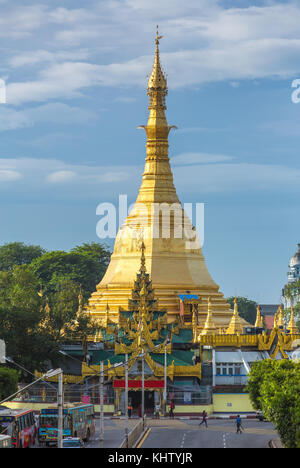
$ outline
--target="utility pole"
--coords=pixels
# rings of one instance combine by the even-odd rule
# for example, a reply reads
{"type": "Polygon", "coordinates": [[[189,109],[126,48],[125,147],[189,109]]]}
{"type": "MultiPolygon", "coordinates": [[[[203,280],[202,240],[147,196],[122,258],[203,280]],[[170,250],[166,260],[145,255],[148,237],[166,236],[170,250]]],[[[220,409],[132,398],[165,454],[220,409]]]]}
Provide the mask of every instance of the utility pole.
{"type": "Polygon", "coordinates": [[[63,448],[63,371],[59,372],[58,375],[58,424],[58,448],[63,448]]]}
{"type": "Polygon", "coordinates": [[[101,361],[100,364],[100,403],[100,441],[103,441],[104,439],[104,415],[103,406],[104,386],[104,374],[103,361],[101,361]]]}
{"type": "Polygon", "coordinates": [[[144,425],[144,411],[145,401],[144,396],[145,398],[144,389],[144,373],[145,369],[144,356],[144,348],[142,351],[142,411],[143,427],[144,425]]]}
{"type": "Polygon", "coordinates": [[[167,395],[167,342],[165,345],[164,362],[164,415],[166,415],[166,411],[167,395]]]}
{"type": "Polygon", "coordinates": [[[126,354],[125,357],[125,433],[126,445],[128,449],[128,447],[128,403],[128,354],[126,354]]]}

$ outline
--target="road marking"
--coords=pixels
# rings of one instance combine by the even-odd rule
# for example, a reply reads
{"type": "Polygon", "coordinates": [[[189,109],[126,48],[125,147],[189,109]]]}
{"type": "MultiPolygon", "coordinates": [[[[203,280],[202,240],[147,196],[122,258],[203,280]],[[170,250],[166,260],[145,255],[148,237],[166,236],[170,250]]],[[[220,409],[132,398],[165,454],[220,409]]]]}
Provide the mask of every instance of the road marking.
{"type": "Polygon", "coordinates": [[[151,430],[151,428],[148,428],[145,433],[141,440],[137,446],[136,448],[141,448],[142,445],[148,436],[151,430]]]}

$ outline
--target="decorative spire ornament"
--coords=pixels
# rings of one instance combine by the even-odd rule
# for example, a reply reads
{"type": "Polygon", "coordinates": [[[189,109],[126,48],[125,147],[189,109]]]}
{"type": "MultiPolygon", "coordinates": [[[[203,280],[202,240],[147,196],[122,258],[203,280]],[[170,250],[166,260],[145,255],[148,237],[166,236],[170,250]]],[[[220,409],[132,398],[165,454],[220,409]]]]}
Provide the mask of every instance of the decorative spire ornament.
{"type": "Polygon", "coordinates": [[[209,295],[208,302],[207,316],[206,321],[204,327],[201,333],[201,335],[209,335],[216,334],[216,327],[213,321],[212,310],[212,308],[211,299],[209,295]]]}
{"type": "Polygon", "coordinates": [[[260,307],[261,306],[257,305],[257,313],[255,325],[256,328],[264,328],[263,320],[263,316],[262,318],[260,311],[260,307]]]}
{"type": "Polygon", "coordinates": [[[291,314],[289,323],[287,329],[290,333],[291,334],[299,334],[299,331],[295,321],[294,314],[294,308],[292,305],[291,310],[291,314]]]}
{"type": "Polygon", "coordinates": [[[235,296],[234,303],[234,312],[230,323],[229,326],[226,331],[226,334],[242,334],[243,332],[243,327],[238,311],[238,304],[237,299],[235,296]]]}
{"type": "Polygon", "coordinates": [[[285,325],[283,316],[282,305],[280,305],[278,309],[276,320],[277,327],[284,327],[284,325],[285,325]]]}

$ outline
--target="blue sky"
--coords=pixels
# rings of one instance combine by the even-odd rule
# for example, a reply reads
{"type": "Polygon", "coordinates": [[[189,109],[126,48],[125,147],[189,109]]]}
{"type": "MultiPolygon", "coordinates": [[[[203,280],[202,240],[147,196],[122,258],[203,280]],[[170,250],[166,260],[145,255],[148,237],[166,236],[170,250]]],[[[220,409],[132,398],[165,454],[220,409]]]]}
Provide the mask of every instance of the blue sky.
{"type": "Polygon", "coordinates": [[[7,104],[0,104],[0,243],[15,241],[38,244],[48,249],[69,249],[83,242],[96,241],[96,207],[100,202],[116,201],[119,194],[128,194],[129,203],[134,201],[141,181],[145,155],[145,135],[136,127],[147,122],[146,76],[152,68],[156,23],[164,37],[161,43],[161,59],[168,78],[167,118],[169,123],[179,128],[170,135],[170,156],[177,190],[182,202],[205,202],[205,243],[203,248],[209,270],[225,295],[243,295],[263,303],[279,301],[282,287],[285,283],[289,260],[300,241],[299,191],[300,183],[300,105],[292,102],[292,81],[300,76],[300,1],[245,1],[191,0],[187,3],[179,0],[160,0],[46,1],[0,1],[0,77],[6,81],[7,104]]]}

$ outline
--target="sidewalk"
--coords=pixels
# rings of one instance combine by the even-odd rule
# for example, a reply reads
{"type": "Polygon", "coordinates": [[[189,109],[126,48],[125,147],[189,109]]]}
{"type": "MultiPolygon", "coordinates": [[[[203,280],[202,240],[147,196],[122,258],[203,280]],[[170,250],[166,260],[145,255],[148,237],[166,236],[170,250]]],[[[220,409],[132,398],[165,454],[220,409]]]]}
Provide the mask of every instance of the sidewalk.
{"type": "Polygon", "coordinates": [[[270,440],[269,444],[270,448],[279,448],[283,449],[284,447],[280,439],[278,438],[270,440]]]}
{"type": "MultiPolygon", "coordinates": [[[[105,417],[104,426],[104,441],[100,441],[99,434],[99,420],[97,417],[95,420],[96,428],[96,432],[94,436],[86,445],[87,448],[119,448],[124,440],[125,436],[125,419],[116,419],[108,417],[105,417]]],[[[129,419],[128,424],[129,432],[135,427],[137,423],[137,419],[129,419]]]]}
{"type": "MultiPolygon", "coordinates": [[[[225,413],[217,413],[209,415],[208,414],[208,419],[212,420],[213,419],[236,419],[237,415],[240,414],[241,419],[256,419],[256,417],[255,413],[247,413],[243,414],[239,413],[229,413],[231,414],[225,413]]],[[[186,416],[176,415],[176,412],[175,415],[174,419],[181,420],[198,420],[202,419],[202,415],[201,414],[192,416],[186,416]]],[[[126,416],[105,416],[105,419],[116,420],[124,420],[126,416]]],[[[130,420],[136,420],[136,421],[140,419],[137,415],[133,415],[130,420]]],[[[164,420],[165,418],[166,420],[170,419],[169,416],[163,417],[165,416],[160,416],[160,419],[164,420]]],[[[148,420],[155,419],[157,418],[155,418],[150,416],[146,416],[148,420]]]]}

